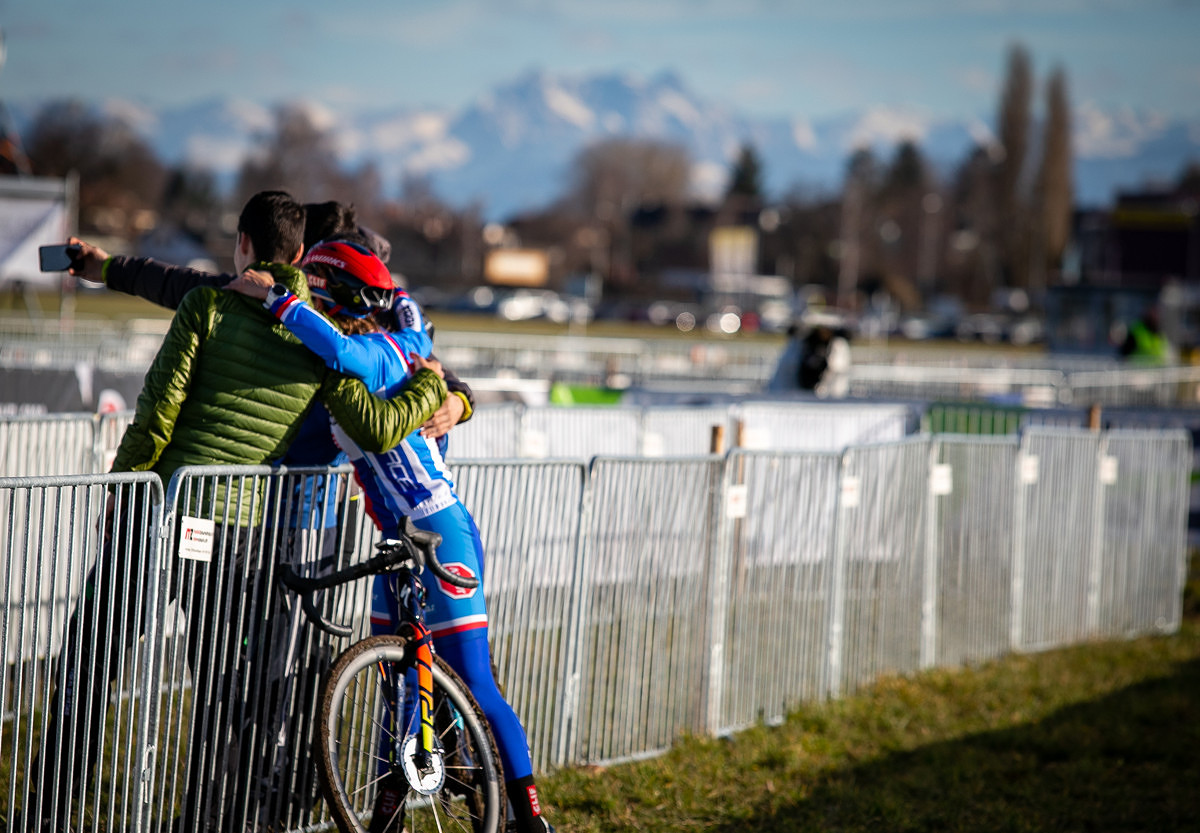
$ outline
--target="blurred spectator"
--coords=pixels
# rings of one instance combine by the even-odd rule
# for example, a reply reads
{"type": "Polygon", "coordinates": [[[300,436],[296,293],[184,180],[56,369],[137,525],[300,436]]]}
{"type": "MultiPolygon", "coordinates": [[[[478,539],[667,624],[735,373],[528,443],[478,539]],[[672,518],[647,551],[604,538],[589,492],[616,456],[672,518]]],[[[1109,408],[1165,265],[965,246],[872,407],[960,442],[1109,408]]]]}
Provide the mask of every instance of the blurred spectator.
{"type": "Polygon", "coordinates": [[[1174,350],[1170,342],[1161,330],[1158,307],[1151,307],[1141,317],[1130,324],[1126,336],[1119,350],[1121,356],[1132,362],[1150,365],[1161,365],[1173,363],[1176,358],[1174,350]]]}
{"type": "Polygon", "coordinates": [[[787,334],[788,339],[766,388],[767,392],[780,392],[793,391],[799,389],[799,371],[802,348],[801,327],[796,321],[788,327],[787,334]]]}
{"type": "Polygon", "coordinates": [[[849,392],[849,374],[851,363],[851,352],[848,333],[845,329],[839,328],[832,331],[828,342],[825,369],[817,383],[815,391],[820,398],[844,398],[849,392]]]}
{"type": "Polygon", "coordinates": [[[848,392],[848,373],[851,361],[849,338],[846,329],[820,324],[804,332],[799,324],[793,324],[788,331],[789,338],[766,390],[773,392],[799,390],[812,392],[821,397],[841,398],[848,392]]]}

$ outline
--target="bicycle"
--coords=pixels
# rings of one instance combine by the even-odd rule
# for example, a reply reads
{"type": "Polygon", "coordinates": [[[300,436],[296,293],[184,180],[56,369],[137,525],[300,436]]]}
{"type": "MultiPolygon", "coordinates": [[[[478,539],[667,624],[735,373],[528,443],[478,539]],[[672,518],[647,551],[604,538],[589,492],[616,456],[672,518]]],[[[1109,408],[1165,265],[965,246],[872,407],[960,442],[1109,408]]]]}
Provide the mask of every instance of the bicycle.
{"type": "Polygon", "coordinates": [[[418,577],[426,564],[439,579],[463,588],[477,587],[478,580],[449,573],[435,557],[442,536],[418,529],[407,519],[400,538],[381,541],[373,558],[321,577],[301,577],[286,563],[278,571],[283,584],[300,595],[304,614],[321,629],[337,636],[349,636],[352,628],[329,621],[315,604],[315,593],[371,575],[396,572],[401,615],[396,634],[370,636],[352,644],[337,658],[324,681],[318,728],[318,780],[333,819],[343,833],[368,833],[470,830],[474,833],[497,833],[505,823],[507,801],[500,759],[487,720],[468,688],[448,665],[433,653],[430,634],[424,623],[425,588],[418,577]]]}

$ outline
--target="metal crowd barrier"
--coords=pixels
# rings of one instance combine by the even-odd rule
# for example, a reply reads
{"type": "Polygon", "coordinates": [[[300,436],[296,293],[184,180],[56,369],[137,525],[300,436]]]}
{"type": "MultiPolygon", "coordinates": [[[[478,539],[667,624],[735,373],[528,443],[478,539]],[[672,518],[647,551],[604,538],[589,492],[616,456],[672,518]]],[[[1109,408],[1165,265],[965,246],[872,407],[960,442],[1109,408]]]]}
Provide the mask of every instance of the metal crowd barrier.
{"type": "Polygon", "coordinates": [[[107,471],[124,430],[132,419],[132,411],[109,414],[95,414],[79,413],[0,416],[0,477],[83,474],[107,471]]]}
{"type": "MultiPolygon", "coordinates": [[[[713,429],[718,426],[724,434],[726,447],[738,443],[760,449],[840,449],[852,444],[900,438],[912,432],[918,422],[913,405],[898,404],[749,401],[725,405],[568,408],[503,404],[482,406],[451,434],[447,458],[453,462],[487,459],[589,459],[596,456],[633,455],[656,457],[707,454],[713,449],[713,429]]],[[[0,477],[102,472],[108,469],[133,411],[119,413],[0,416],[0,477]]]]}
{"type": "Polygon", "coordinates": [[[540,459],[589,459],[599,456],[641,456],[659,458],[708,454],[713,450],[713,430],[718,427],[724,436],[724,447],[735,445],[767,450],[839,450],[852,444],[897,439],[913,432],[918,421],[914,405],[885,403],[746,400],[723,405],[676,406],[546,407],[511,404],[480,407],[469,421],[456,427],[451,435],[447,457],[451,462],[522,457],[540,459]]]}
{"type": "Polygon", "coordinates": [[[1065,362],[1062,369],[1024,367],[1016,365],[1002,367],[988,366],[880,363],[876,364],[854,363],[848,372],[850,396],[855,398],[942,399],[1009,402],[1031,407],[1080,406],[1097,404],[1109,407],[1145,406],[1160,407],[1195,406],[1200,399],[1200,366],[1191,365],[1155,367],[1124,363],[1101,370],[1071,369],[1065,362]]]}
{"type": "Polygon", "coordinates": [[[576,647],[571,638],[579,618],[578,560],[580,556],[582,510],[587,480],[586,464],[576,461],[486,461],[455,466],[456,489],[475,520],[485,544],[486,595],[489,613],[489,633],[494,661],[501,670],[506,696],[526,727],[531,753],[539,769],[574,757],[560,728],[571,720],[565,712],[571,700],[547,682],[568,680],[568,670],[577,662],[576,647]]]}
{"type": "MultiPolygon", "coordinates": [[[[463,499],[477,519],[485,545],[492,642],[502,684],[525,723],[537,770],[657,755],[685,734],[723,734],[782,718],[804,701],[843,695],[880,677],[1102,638],[1172,632],[1180,626],[1191,443],[1186,431],[1095,432],[1032,427],[1019,436],[924,435],[830,451],[735,450],[723,455],[464,462],[455,467],[463,499]]],[[[350,498],[346,471],[209,468],[180,471],[164,495],[151,475],[0,478],[0,590],[4,599],[0,692],[5,721],[0,761],[0,830],[19,830],[36,796],[66,784],[73,830],[158,830],[178,819],[185,833],[209,817],[227,829],[248,822],[301,831],[328,824],[306,761],[319,674],[348,641],[314,633],[273,579],[281,558],[311,570],[367,555],[376,535],[350,498]],[[63,645],[116,638],[112,693],[89,701],[112,707],[99,746],[60,728],[51,737],[53,768],[39,767],[42,726],[64,667],[86,682],[99,672],[63,645]],[[94,566],[98,582],[129,584],[104,556],[94,523],[111,488],[152,534],[126,539],[134,591],[110,608],[111,593],[81,591],[94,566]],[[336,496],[330,529],[301,488],[305,483],[336,496]],[[80,755],[91,756],[84,776],[71,775],[80,755]],[[227,503],[222,515],[211,510],[214,494],[227,503]],[[91,629],[73,613],[92,609],[91,629]]],[[[366,632],[366,581],[324,601],[337,617],[366,632]]]]}
{"type": "MultiPolygon", "coordinates": [[[[853,362],[847,374],[851,398],[936,399],[952,398],[990,400],[1000,397],[1040,406],[1101,404],[1107,406],[1196,404],[1200,393],[1200,366],[1147,367],[1106,358],[945,350],[944,357],[895,345],[880,346],[866,342],[853,345],[853,362]]],[[[688,391],[707,390],[750,394],[764,389],[784,346],[782,342],[735,340],[688,341],[666,338],[604,338],[581,334],[549,335],[447,331],[438,333],[437,355],[463,378],[491,379],[514,374],[520,378],[573,380],[590,384],[619,375],[635,386],[664,388],[682,384],[688,391]]],[[[167,322],[161,319],[139,320],[118,328],[82,321],[26,320],[0,316],[0,369],[73,369],[81,365],[133,373],[140,378],[159,347],[167,322]]]]}
{"type": "MultiPolygon", "coordinates": [[[[132,580],[118,605],[102,604],[103,595],[91,591],[98,585],[109,586],[118,571],[114,563],[96,570],[93,583],[89,581],[104,539],[97,522],[111,493],[115,512],[133,515],[134,521],[148,527],[163,505],[162,485],[154,474],[78,475],[67,477],[0,478],[0,597],[4,605],[0,618],[0,701],[3,712],[3,754],[0,758],[0,814],[6,830],[42,829],[35,821],[23,822],[17,811],[31,812],[31,789],[42,794],[60,784],[81,796],[77,812],[46,819],[57,828],[83,830],[87,820],[104,819],[103,829],[132,829],[138,811],[143,754],[153,744],[143,708],[147,659],[157,646],[134,639],[133,627],[151,607],[149,580],[132,580]],[[67,680],[90,680],[94,673],[109,675],[115,686],[111,714],[97,726],[97,744],[84,744],[84,737],[64,726],[47,727],[45,717],[54,712],[52,694],[70,689],[87,720],[99,713],[86,703],[91,686],[68,685],[67,680]],[[93,649],[98,638],[109,638],[124,647],[102,662],[57,662],[65,643],[93,649]],[[74,777],[70,774],[77,765],[84,769],[74,777]]],[[[123,564],[137,557],[156,559],[158,551],[155,540],[141,540],[117,551],[123,564]]]]}
{"type": "Polygon", "coordinates": [[[37,475],[94,473],[98,471],[96,456],[97,417],[87,414],[58,414],[5,417],[0,419],[0,476],[30,476],[37,475]]]}

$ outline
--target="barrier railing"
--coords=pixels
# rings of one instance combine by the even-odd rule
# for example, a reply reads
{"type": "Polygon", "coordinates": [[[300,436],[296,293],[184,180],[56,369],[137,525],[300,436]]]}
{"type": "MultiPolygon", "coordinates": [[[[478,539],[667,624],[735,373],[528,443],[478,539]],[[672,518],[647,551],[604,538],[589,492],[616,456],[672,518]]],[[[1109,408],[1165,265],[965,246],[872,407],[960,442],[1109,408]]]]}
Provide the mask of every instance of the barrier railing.
{"type": "MultiPolygon", "coordinates": [[[[1101,404],[1107,406],[1140,405],[1170,406],[1196,404],[1200,388],[1200,366],[1147,367],[1109,359],[1037,354],[945,350],[941,356],[927,349],[917,351],[904,346],[855,343],[848,381],[851,398],[1011,400],[1034,406],[1101,404]]],[[[580,335],[531,335],[439,330],[438,356],[464,378],[484,383],[502,376],[595,383],[620,376],[636,387],[666,389],[681,385],[689,392],[754,394],[763,390],[779,358],[784,343],[746,340],[587,337],[580,335]]],[[[167,323],[163,320],[133,321],[127,327],[107,328],[86,322],[24,321],[7,318],[0,320],[0,371],[60,368],[75,372],[81,367],[122,371],[134,375],[123,383],[131,396],[158,348],[167,323]]]]}
{"type": "Polygon", "coordinates": [[[98,417],[87,414],[45,415],[0,417],[0,476],[21,476],[94,473],[99,471],[96,456],[97,429],[98,417]]]}
{"type": "MultiPolygon", "coordinates": [[[[750,401],[717,406],[560,408],[507,404],[479,406],[472,419],[453,430],[447,457],[453,462],[482,459],[589,459],[596,456],[636,455],[654,457],[706,454],[713,449],[713,428],[721,428],[726,448],[738,442],[758,449],[839,449],[851,444],[900,438],[913,431],[919,419],[913,405],[893,404],[750,401]]],[[[132,411],[118,413],[0,416],[0,476],[87,473],[108,470],[132,411]]]]}
{"type": "Polygon", "coordinates": [[[1027,368],[1016,365],[1003,367],[906,364],[856,364],[848,371],[850,396],[864,398],[944,399],[1009,402],[1031,407],[1052,407],[1060,405],[1146,406],[1167,407],[1197,405],[1200,390],[1200,365],[1152,367],[1121,364],[1102,370],[1027,368]]]}
{"type": "Polygon", "coordinates": [[[447,457],[453,461],[521,457],[544,459],[589,459],[599,456],[626,456],[665,457],[703,455],[713,451],[713,428],[721,429],[724,448],[737,444],[761,450],[839,450],[850,445],[902,438],[915,430],[919,417],[913,405],[888,403],[747,400],[723,405],[566,408],[514,405],[480,407],[471,420],[453,429],[447,457]]]}
{"type": "Polygon", "coordinates": [[[0,479],[0,597],[4,604],[0,626],[0,697],[4,718],[0,815],[9,830],[39,829],[37,804],[46,808],[41,820],[51,829],[132,829],[139,811],[142,756],[153,746],[143,705],[147,662],[159,646],[134,638],[152,609],[150,571],[128,569],[133,562],[154,564],[160,551],[154,537],[116,547],[114,559],[101,559],[106,530],[97,524],[111,498],[115,516],[146,529],[153,527],[163,506],[162,486],[153,473],[0,479]],[[65,696],[81,721],[47,722],[65,696]],[[107,591],[120,576],[125,591],[117,601],[107,591]],[[105,719],[110,679],[115,687],[112,713],[105,719]],[[99,655],[98,640],[118,649],[99,655]],[[80,796],[74,809],[59,796],[80,796]],[[26,827],[15,814],[19,807],[25,814],[26,827]],[[90,726],[96,743],[84,741],[90,726]],[[54,662],[65,654],[71,661],[54,662]]]}
{"type": "MultiPolygon", "coordinates": [[[[684,734],[725,734],[760,721],[775,722],[803,701],[846,694],[876,678],[1097,638],[1175,631],[1180,624],[1191,442],[1186,431],[1093,432],[1031,427],[1020,437],[917,436],[834,451],[736,450],[720,456],[473,461],[456,466],[461,495],[477,519],[485,543],[492,642],[502,684],[525,724],[537,770],[657,755],[684,734]]],[[[11,830],[51,802],[73,830],[157,830],[179,819],[180,830],[254,823],[295,831],[325,824],[308,761],[319,673],[348,641],[316,634],[273,578],[283,560],[311,569],[366,556],[376,534],[351,500],[346,469],[207,468],[180,471],[164,496],[152,475],[0,478],[0,587],[5,597],[0,687],[5,723],[0,760],[0,816],[11,830]],[[43,735],[60,689],[110,713],[98,743],[87,743],[79,724],[43,735]],[[122,498],[115,517],[132,517],[147,533],[118,535],[120,558],[107,557],[94,523],[112,489],[122,498]],[[211,510],[215,493],[227,504],[219,517],[211,510]]],[[[337,617],[366,632],[366,581],[326,601],[337,617]]]]}

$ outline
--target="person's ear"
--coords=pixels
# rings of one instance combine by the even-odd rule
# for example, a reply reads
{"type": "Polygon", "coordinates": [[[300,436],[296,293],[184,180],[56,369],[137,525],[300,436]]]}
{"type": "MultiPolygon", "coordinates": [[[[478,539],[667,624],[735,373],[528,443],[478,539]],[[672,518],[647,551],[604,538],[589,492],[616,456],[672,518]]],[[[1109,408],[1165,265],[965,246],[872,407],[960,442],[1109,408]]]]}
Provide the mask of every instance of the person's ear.
{"type": "Polygon", "coordinates": [[[295,254],[290,262],[293,265],[298,263],[301,259],[304,253],[304,247],[301,243],[295,254]]]}
{"type": "Polygon", "coordinates": [[[249,237],[246,233],[238,231],[237,244],[239,250],[243,256],[250,256],[252,245],[249,237]]]}

